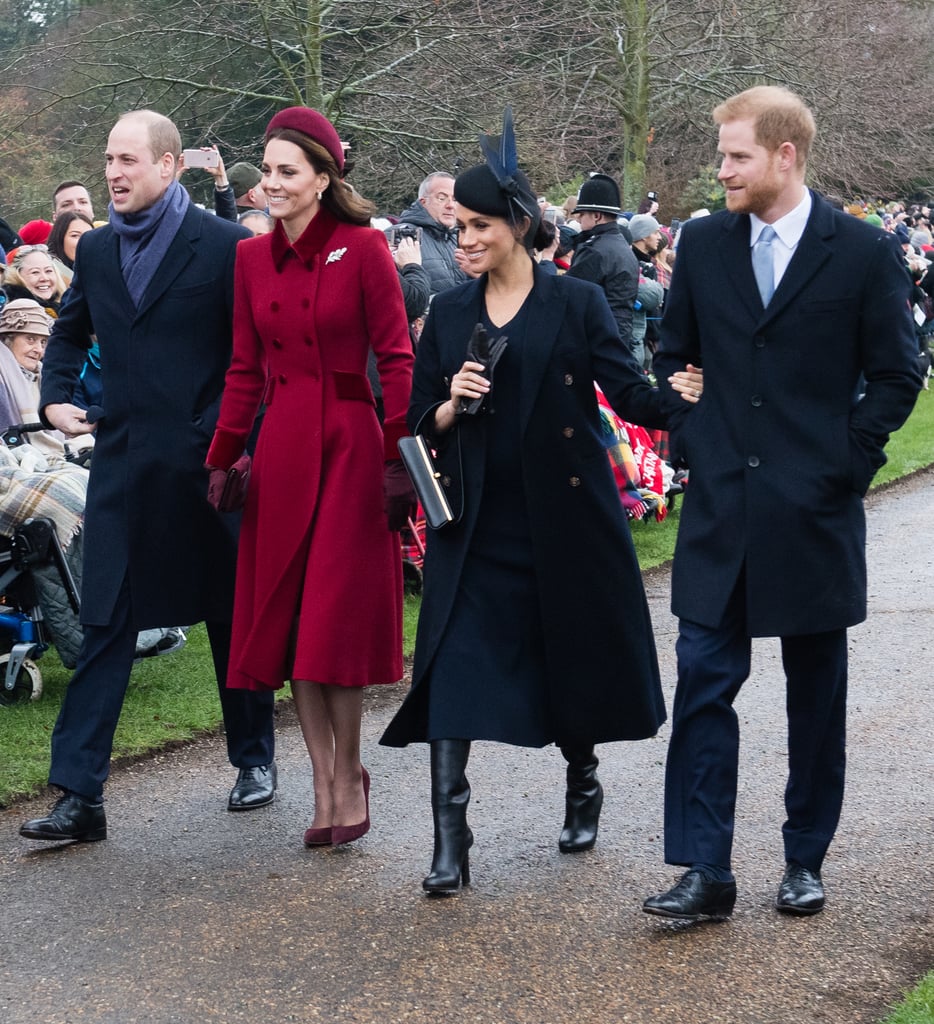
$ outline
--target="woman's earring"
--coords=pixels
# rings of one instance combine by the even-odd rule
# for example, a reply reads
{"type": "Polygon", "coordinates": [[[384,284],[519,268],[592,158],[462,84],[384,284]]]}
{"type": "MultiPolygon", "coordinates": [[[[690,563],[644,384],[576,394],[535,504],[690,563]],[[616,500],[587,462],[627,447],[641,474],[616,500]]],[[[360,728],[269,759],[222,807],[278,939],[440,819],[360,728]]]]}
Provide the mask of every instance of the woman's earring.
{"type": "Polygon", "coordinates": [[[317,193],[317,199],[319,202],[321,201],[323,196],[323,192],[319,190],[317,193]]]}

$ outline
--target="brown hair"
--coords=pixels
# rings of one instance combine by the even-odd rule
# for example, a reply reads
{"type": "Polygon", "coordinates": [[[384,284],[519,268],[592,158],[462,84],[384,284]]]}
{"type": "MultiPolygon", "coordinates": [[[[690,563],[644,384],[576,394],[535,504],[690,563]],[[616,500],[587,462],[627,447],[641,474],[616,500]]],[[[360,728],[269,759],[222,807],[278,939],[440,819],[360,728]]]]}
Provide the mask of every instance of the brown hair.
{"type": "Polygon", "coordinates": [[[85,214],[79,211],[69,210],[59,214],[54,223],[46,243],[51,255],[61,260],[64,259],[64,239],[70,226],[76,219],[94,227],[93,221],[85,214]]]}
{"type": "Polygon", "coordinates": [[[787,88],[776,86],[756,86],[729,98],[717,106],[713,112],[713,119],[717,125],[738,120],[751,119],[754,123],[756,143],[774,153],[785,141],[795,145],[797,168],[802,169],[806,165],[810,147],[816,133],[816,125],[812,114],[801,98],[787,88]]]}
{"type": "Polygon", "coordinates": [[[273,139],[280,139],[294,144],[300,148],[311,166],[318,173],[325,173],[329,179],[329,186],[322,195],[321,204],[338,220],[362,226],[369,226],[371,218],[375,213],[375,206],[354,192],[352,188],[342,180],[335,161],[325,148],[315,142],[305,133],[289,128],[273,129],[266,137],[267,142],[273,139]]]}
{"type": "Polygon", "coordinates": [[[68,180],[60,183],[55,189],[53,193],[53,208],[58,195],[63,190],[75,187],[82,187],[87,191],[86,185],[82,182],[77,180],[68,180]]]}

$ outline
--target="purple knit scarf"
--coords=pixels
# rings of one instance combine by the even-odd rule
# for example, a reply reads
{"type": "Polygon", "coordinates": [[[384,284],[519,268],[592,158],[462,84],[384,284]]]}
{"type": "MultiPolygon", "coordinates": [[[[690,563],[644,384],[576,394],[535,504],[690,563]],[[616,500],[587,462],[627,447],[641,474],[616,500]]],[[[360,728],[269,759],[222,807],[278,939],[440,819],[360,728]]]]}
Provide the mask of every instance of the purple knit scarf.
{"type": "Polygon", "coordinates": [[[187,192],[177,181],[173,181],[156,203],[146,209],[126,215],[116,212],[111,202],[109,209],[109,221],[118,237],[121,269],[130,295],[135,305],[139,307],[146,290],[168,250],[186,214],[190,200],[187,192]]]}

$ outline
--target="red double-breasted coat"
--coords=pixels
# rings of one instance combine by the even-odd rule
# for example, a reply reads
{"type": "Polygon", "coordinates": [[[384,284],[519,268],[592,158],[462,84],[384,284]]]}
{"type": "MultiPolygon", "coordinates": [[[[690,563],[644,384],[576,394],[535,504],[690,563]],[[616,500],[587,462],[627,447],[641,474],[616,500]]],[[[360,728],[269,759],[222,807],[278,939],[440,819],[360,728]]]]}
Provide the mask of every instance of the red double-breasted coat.
{"type": "Polygon", "coordinates": [[[239,688],[281,687],[288,677],[349,687],[398,681],[402,676],[401,636],[402,588],[399,537],[388,530],[382,493],[384,459],[398,458],[396,442],[404,432],[413,358],[398,276],[383,235],[376,230],[340,222],[322,208],[293,246],[278,223],[272,233],[241,242],[236,257],[233,355],[208,464],[226,470],[242,454],[262,400],[267,406],[256,449],[240,537],[228,686],[239,688]],[[385,410],[384,428],[380,427],[365,370],[370,347],[376,353],[385,410]]]}

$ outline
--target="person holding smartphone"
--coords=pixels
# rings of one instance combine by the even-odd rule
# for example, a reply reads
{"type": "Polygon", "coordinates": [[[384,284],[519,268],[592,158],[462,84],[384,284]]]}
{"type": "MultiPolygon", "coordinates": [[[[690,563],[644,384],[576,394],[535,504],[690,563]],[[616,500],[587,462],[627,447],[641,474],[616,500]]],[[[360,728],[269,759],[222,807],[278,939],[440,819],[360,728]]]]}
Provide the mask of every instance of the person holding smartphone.
{"type": "Polygon", "coordinates": [[[216,145],[192,149],[184,149],[178,162],[177,175],[179,179],[186,170],[197,168],[203,170],[215,180],[213,193],[215,214],[222,219],[235,222],[239,219],[233,186],[229,180],[224,162],[216,145]]]}

